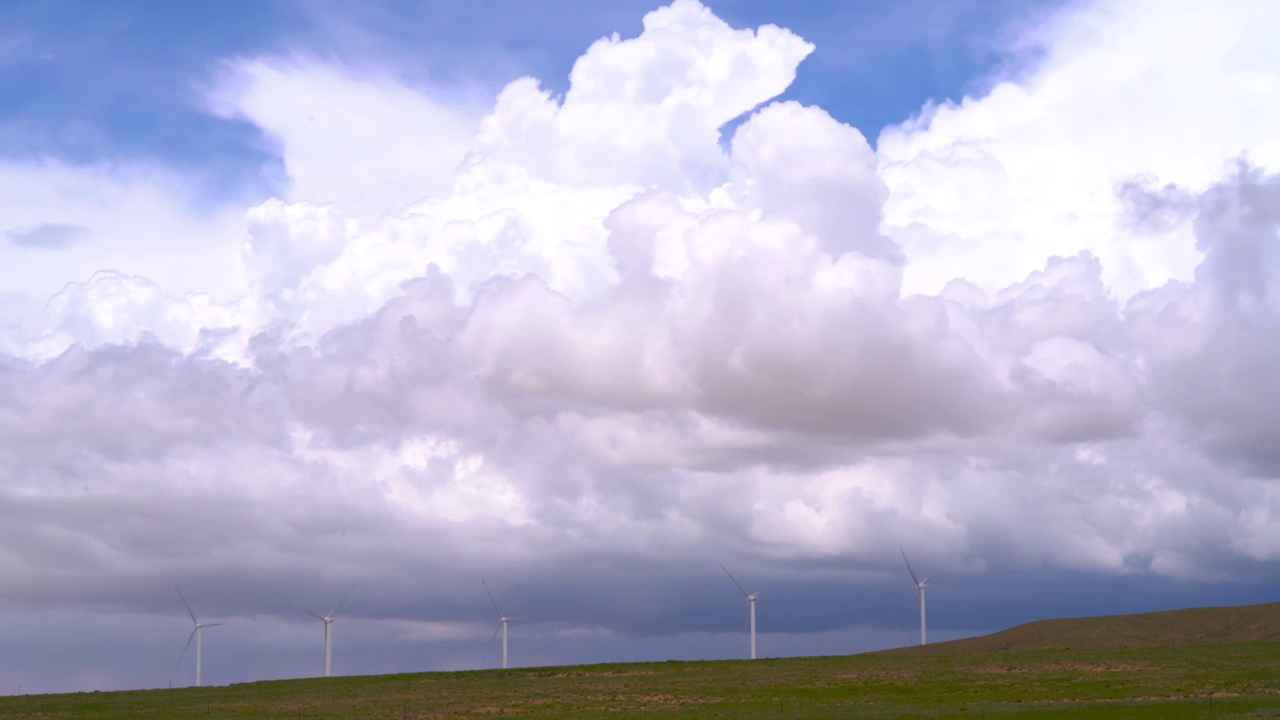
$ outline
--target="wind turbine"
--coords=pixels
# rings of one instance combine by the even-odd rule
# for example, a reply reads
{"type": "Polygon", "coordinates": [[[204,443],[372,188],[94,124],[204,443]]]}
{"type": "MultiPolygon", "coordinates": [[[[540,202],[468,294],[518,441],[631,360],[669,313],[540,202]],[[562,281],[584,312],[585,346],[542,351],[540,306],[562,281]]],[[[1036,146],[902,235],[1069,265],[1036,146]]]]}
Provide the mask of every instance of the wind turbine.
{"type": "Polygon", "coordinates": [[[502,634],[502,669],[508,669],[508,636],[507,629],[510,618],[503,615],[493,595],[489,589],[486,582],[482,576],[482,582],[499,618],[499,625],[497,626],[486,650],[486,657],[500,630],[502,634]]]}
{"type": "Polygon", "coordinates": [[[721,568],[742,593],[748,602],[749,610],[750,640],[750,659],[756,659],[756,630],[755,603],[760,593],[748,594],[745,590],[724,566],[720,564],[721,568]]]}
{"type": "Polygon", "coordinates": [[[340,600],[327,615],[323,617],[312,611],[308,610],[305,612],[324,623],[325,651],[325,677],[331,677],[331,661],[332,641],[331,626],[334,620],[334,616],[358,583],[352,585],[340,600]]]}
{"type": "Polygon", "coordinates": [[[194,626],[178,662],[179,668],[194,637],[196,644],[195,686],[200,688],[201,684],[202,658],[202,628],[218,626],[223,623],[200,623],[196,617],[176,584],[174,585],[193,622],[194,626]]]}
{"type": "Polygon", "coordinates": [[[916,595],[919,600],[920,608],[921,638],[921,645],[926,644],[926,609],[925,592],[928,582],[933,576],[928,576],[922,581],[918,579],[911,567],[905,554],[905,550],[900,547],[905,562],[916,586],[916,595]]]}

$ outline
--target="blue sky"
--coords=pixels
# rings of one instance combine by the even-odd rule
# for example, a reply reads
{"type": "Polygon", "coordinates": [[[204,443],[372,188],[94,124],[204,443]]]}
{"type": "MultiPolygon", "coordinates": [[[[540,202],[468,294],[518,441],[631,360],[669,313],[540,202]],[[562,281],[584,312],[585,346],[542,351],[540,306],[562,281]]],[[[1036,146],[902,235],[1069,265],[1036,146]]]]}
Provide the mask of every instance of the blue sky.
{"type": "MultiPolygon", "coordinates": [[[[552,90],[563,93],[572,64],[590,42],[618,31],[625,38],[639,33],[641,16],[659,2],[559,0],[533,4],[514,0],[481,0],[465,3],[382,0],[374,2],[228,0],[220,3],[174,3],[161,0],[117,0],[106,4],[83,0],[6,0],[0,9],[0,158],[56,157],[79,163],[123,159],[151,160],[206,173],[212,190],[228,182],[270,192],[276,174],[262,171],[274,159],[249,123],[214,117],[203,106],[201,91],[222,61],[233,57],[298,52],[391,70],[408,83],[474,84],[492,93],[519,75],[533,74],[552,90]]],[[[890,0],[791,3],[723,0],[707,4],[735,27],[753,27],[769,22],[790,28],[819,47],[783,98],[819,105],[875,142],[881,128],[917,113],[926,101],[940,102],[983,90],[986,77],[1009,60],[1001,51],[1006,36],[1054,7],[1056,1],[890,0]]]]}

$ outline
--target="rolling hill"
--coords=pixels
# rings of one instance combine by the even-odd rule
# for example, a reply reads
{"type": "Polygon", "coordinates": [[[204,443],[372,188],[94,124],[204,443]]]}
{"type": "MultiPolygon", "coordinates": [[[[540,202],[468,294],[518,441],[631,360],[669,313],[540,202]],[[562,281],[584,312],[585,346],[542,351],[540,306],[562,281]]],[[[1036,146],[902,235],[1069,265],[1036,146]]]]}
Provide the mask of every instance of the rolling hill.
{"type": "Polygon", "coordinates": [[[1280,602],[1238,607],[1210,607],[1123,615],[1035,621],[989,635],[927,645],[883,651],[876,654],[971,654],[1010,651],[1163,647],[1203,644],[1253,643],[1280,640],[1280,602]]]}
{"type": "Polygon", "coordinates": [[[785,717],[805,719],[991,717],[1021,720],[1107,717],[1134,720],[1177,718],[1251,719],[1280,717],[1280,654],[1273,642],[1280,634],[1280,603],[1232,608],[1204,608],[1133,615],[1034,622],[984,637],[860,655],[736,661],[667,662],[269,681],[219,687],[0,697],[0,719],[94,718],[98,720],[197,718],[234,720],[397,718],[470,718],[493,715],[537,718],[719,718],[741,720],[785,717]]]}

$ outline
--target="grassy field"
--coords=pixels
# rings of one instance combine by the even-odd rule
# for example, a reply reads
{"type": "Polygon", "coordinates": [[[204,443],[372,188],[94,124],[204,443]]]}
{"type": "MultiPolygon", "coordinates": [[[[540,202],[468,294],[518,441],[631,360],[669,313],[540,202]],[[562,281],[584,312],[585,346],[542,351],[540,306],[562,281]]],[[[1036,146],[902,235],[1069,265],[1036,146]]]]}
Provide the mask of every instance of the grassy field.
{"type": "Polygon", "coordinates": [[[857,656],[726,662],[678,662],[422,674],[267,682],[209,688],[0,698],[0,718],[235,718],[254,719],[519,717],[524,718],[898,718],[1280,718],[1280,645],[1270,641],[1233,642],[1272,635],[1266,620],[1279,606],[1184,611],[1167,617],[1135,616],[1036,623],[982,638],[857,656]]]}

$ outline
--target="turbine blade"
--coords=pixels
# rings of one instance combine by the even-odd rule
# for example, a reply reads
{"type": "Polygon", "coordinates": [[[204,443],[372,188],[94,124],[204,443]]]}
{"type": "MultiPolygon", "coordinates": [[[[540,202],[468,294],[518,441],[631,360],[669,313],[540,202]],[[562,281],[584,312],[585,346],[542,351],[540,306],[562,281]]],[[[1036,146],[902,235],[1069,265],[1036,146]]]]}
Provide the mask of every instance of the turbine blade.
{"type": "Polygon", "coordinates": [[[181,592],[179,587],[175,584],[175,589],[176,589],[194,624],[198,624],[199,622],[181,592]]]}
{"type": "Polygon", "coordinates": [[[722,563],[719,566],[737,587],[744,596],[750,598],[749,594],[745,590],[725,567],[722,563]]]}
{"type": "Polygon", "coordinates": [[[931,580],[934,575],[933,575],[926,577],[922,582],[921,580],[921,585],[927,585],[927,583],[931,580]]]}
{"type": "Polygon", "coordinates": [[[488,596],[492,603],[499,618],[503,617],[503,615],[496,600],[487,585],[487,583],[482,576],[482,583],[488,596]]]}
{"type": "Polygon", "coordinates": [[[305,613],[323,622],[325,621],[325,618],[312,611],[308,610],[305,613]]]}
{"type": "Polygon", "coordinates": [[[358,581],[352,584],[345,594],[329,613],[327,617],[332,618],[337,611],[343,604],[355,588],[360,583],[358,581]]]}
{"type": "Polygon", "coordinates": [[[487,657],[492,649],[493,644],[502,628],[502,623],[500,622],[497,626],[486,647],[486,651],[482,660],[482,664],[487,661],[487,657]]]}
{"type": "Polygon", "coordinates": [[[902,550],[902,555],[914,582],[919,586],[919,581],[913,570],[910,565],[905,554],[905,550],[900,547],[901,552],[902,550]]]}
{"type": "Polygon", "coordinates": [[[193,628],[188,638],[188,640],[181,654],[176,667],[180,668],[185,655],[188,650],[195,635],[198,630],[193,628]]]}
{"type": "Polygon", "coordinates": [[[206,623],[201,626],[203,627],[207,627],[220,626],[225,624],[221,622],[216,622],[218,623],[206,623]]]}

